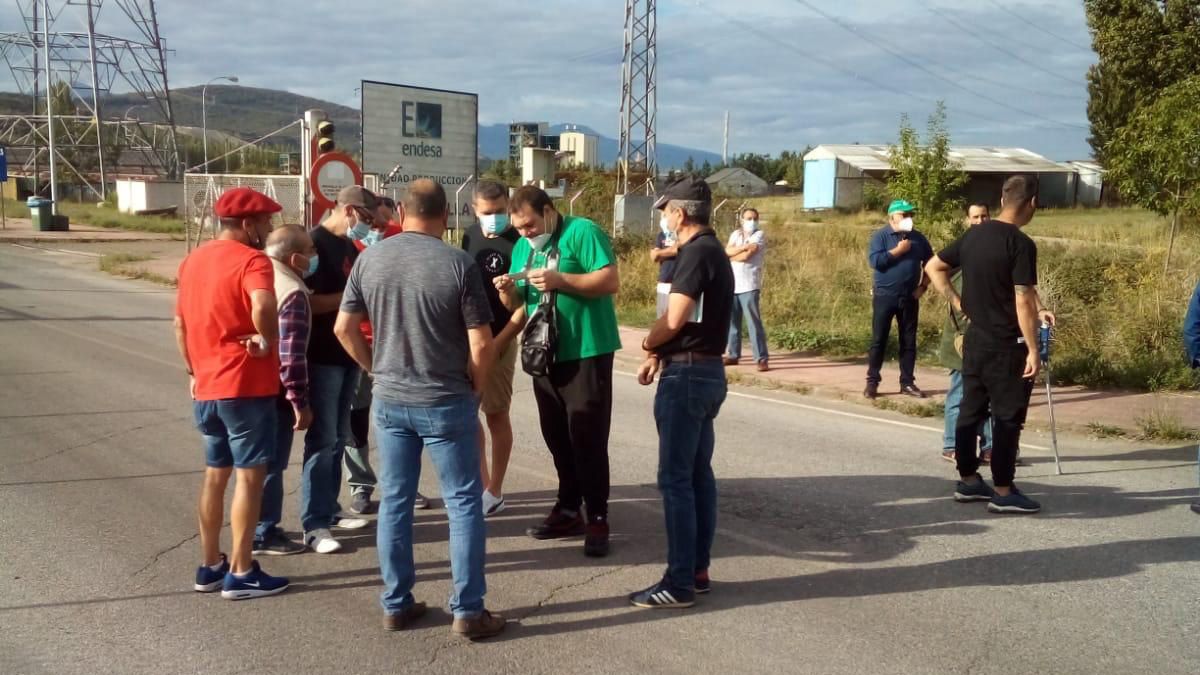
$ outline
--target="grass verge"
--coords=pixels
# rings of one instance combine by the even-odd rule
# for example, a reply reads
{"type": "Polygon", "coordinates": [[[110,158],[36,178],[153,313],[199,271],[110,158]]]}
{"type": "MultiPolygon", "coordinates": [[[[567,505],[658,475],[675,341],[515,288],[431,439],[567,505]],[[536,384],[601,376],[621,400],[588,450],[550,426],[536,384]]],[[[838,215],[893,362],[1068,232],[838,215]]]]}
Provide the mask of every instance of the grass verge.
{"type": "Polygon", "coordinates": [[[140,279],[164,286],[175,287],[177,283],[174,279],[149,271],[135,264],[153,259],[149,256],[125,253],[104,254],[99,261],[99,269],[103,272],[116,276],[132,279],[140,279]]]}

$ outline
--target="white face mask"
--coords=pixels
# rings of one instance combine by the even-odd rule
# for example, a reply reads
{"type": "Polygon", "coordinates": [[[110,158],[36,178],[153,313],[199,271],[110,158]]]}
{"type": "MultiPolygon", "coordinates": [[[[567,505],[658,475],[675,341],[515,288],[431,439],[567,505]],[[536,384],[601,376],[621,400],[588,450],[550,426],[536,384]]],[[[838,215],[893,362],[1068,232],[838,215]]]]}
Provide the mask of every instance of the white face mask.
{"type": "Polygon", "coordinates": [[[544,233],[542,234],[526,238],[528,239],[533,250],[541,250],[551,238],[551,233],[544,233]]]}
{"type": "Polygon", "coordinates": [[[912,217],[906,217],[900,221],[898,227],[899,231],[904,232],[912,232],[914,228],[914,223],[912,217]]]}
{"type": "Polygon", "coordinates": [[[744,232],[748,234],[756,232],[758,230],[759,224],[757,220],[753,219],[747,219],[742,222],[742,228],[744,232]]]}
{"type": "Polygon", "coordinates": [[[660,220],[659,223],[660,229],[664,235],[669,235],[671,234],[669,222],[665,213],[660,216],[660,220]]]}

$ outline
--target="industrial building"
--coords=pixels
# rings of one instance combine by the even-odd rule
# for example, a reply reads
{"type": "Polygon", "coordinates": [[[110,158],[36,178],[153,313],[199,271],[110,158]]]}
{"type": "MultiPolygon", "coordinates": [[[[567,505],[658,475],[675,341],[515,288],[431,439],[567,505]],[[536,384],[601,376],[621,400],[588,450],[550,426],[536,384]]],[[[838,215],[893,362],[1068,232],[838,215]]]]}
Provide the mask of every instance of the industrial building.
{"type": "MultiPolygon", "coordinates": [[[[1039,204],[1048,207],[1099,206],[1102,187],[1099,167],[1093,164],[1086,168],[1080,163],[1058,163],[1023,148],[951,146],[950,157],[960,163],[969,177],[965,196],[969,201],[999,205],[1002,184],[1007,177],[1019,173],[1038,175],[1041,182],[1039,204]]],[[[804,156],[804,209],[862,208],[864,200],[864,190],[871,186],[883,191],[888,176],[891,172],[888,145],[820,145],[804,156]]],[[[889,195],[900,199],[904,195],[889,195]]]]}
{"type": "Polygon", "coordinates": [[[579,131],[577,127],[569,127],[559,135],[559,152],[566,154],[563,163],[565,167],[579,167],[594,168],[600,166],[599,155],[599,137],[579,131]]]}
{"type": "Polygon", "coordinates": [[[541,149],[558,150],[560,142],[559,136],[549,134],[549,125],[545,122],[511,122],[509,129],[509,160],[515,167],[520,167],[522,163],[522,148],[528,147],[541,149]]]}

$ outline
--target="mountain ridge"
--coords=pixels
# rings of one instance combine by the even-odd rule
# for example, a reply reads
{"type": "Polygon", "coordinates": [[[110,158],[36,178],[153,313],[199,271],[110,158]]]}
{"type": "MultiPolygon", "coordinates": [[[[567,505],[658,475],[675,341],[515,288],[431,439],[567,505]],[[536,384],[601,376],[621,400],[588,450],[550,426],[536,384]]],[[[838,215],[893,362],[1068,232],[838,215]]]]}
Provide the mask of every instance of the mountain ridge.
{"type": "MultiPolygon", "coordinates": [[[[336,138],[341,146],[353,152],[359,150],[361,134],[359,109],[276,89],[221,84],[208,86],[207,126],[210,131],[223,133],[248,141],[257,139],[300,118],[305,110],[313,108],[324,110],[337,126],[336,138]]],[[[176,124],[184,133],[199,134],[202,125],[201,86],[173,88],[171,98],[176,124]]],[[[128,117],[147,122],[163,121],[154,105],[141,105],[141,98],[132,94],[114,94],[102,98],[101,107],[106,119],[128,117]]],[[[707,162],[718,164],[721,160],[719,153],[660,142],[657,147],[659,166],[663,169],[680,168],[690,156],[697,165],[707,162]]],[[[480,159],[508,159],[508,124],[479,125],[480,159]]],[[[563,122],[550,125],[551,134],[558,134],[570,127],[599,137],[599,160],[606,165],[615,164],[619,150],[619,142],[584,125],[563,122]]],[[[31,97],[13,92],[0,92],[0,114],[30,113],[33,107],[31,97]]],[[[299,148],[298,133],[286,133],[272,139],[275,144],[299,148]]]]}

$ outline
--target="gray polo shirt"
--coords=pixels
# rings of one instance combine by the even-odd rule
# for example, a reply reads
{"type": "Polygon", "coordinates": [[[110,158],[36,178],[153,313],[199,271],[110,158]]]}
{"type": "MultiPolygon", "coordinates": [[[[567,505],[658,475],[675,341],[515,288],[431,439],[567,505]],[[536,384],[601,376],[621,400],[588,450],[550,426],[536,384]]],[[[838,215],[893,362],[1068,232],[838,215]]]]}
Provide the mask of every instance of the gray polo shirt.
{"type": "Polygon", "coordinates": [[[399,234],[369,247],[357,259],[344,292],[341,311],[368,314],[374,338],[373,368],[375,396],[392,403],[418,407],[433,407],[473,392],[468,370],[469,356],[468,328],[490,325],[492,317],[478,265],[468,254],[432,237],[412,232],[399,234]]]}

